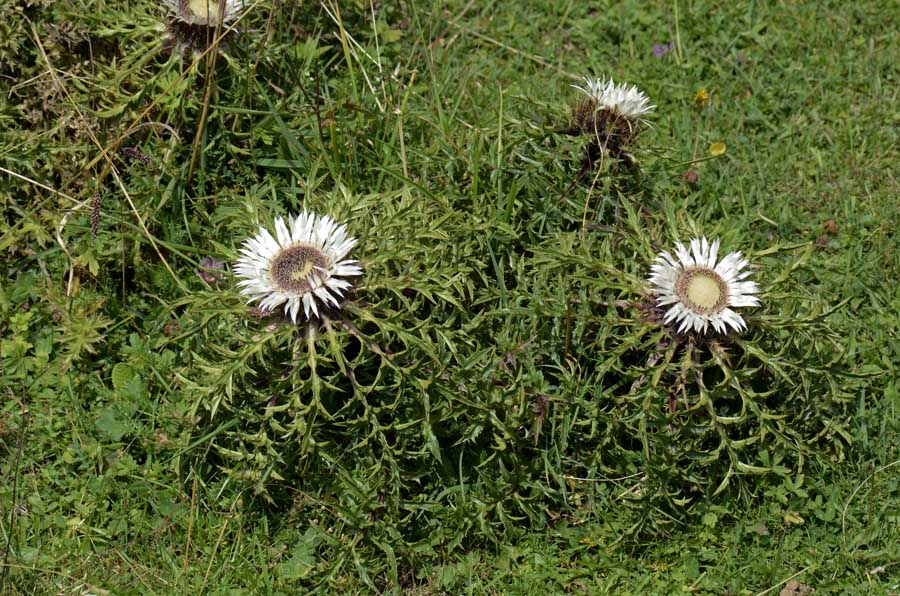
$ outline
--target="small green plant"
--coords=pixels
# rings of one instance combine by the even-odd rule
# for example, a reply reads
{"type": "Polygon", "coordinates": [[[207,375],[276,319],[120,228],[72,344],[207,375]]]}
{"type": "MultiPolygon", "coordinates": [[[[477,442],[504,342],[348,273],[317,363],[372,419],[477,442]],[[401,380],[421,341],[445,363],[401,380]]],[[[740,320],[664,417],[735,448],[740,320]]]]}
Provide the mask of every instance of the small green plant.
{"type": "Polygon", "coordinates": [[[656,238],[666,229],[628,209],[630,226],[608,235],[581,237],[566,235],[536,251],[535,266],[540,272],[533,303],[531,335],[549,334],[562,348],[553,368],[570,371],[563,386],[578,388],[574,393],[562,392],[550,400],[552,413],[569,432],[569,475],[590,482],[617,478],[623,502],[664,504],[675,512],[712,499],[732,486],[749,496],[753,494],[757,475],[801,475],[809,464],[816,466],[842,460],[852,442],[846,421],[865,376],[851,373],[841,341],[829,323],[842,304],[830,305],[805,288],[800,278],[811,254],[809,247],[773,247],[751,253],[750,260],[758,265],[761,307],[750,310],[746,333],[706,334],[679,332],[677,322],[665,323],[646,280],[656,238]]]}
{"type": "Polygon", "coordinates": [[[745,312],[747,332],[708,328],[709,334],[665,320],[647,279],[666,222],[645,216],[623,197],[623,218],[611,232],[560,232],[510,261],[504,289],[482,275],[494,251],[488,226],[453,215],[439,200],[410,208],[423,198],[407,193],[382,198],[337,192],[316,203],[342,214],[360,237],[359,252],[366,274],[338,309],[298,320],[247,309],[236,296],[211,309],[223,296],[221,290],[202,292],[185,302],[180,324],[195,345],[178,383],[190,409],[185,437],[191,468],[200,472],[209,464],[274,503],[291,502],[294,489],[339,514],[331,519],[400,549],[460,543],[474,528],[493,541],[517,532],[522,519],[541,527],[549,510],[577,510],[583,497],[639,507],[646,514],[641,527],[661,528],[726,496],[752,496],[761,477],[790,477],[843,458],[852,438],[844,424],[862,376],[849,374],[840,341],[827,323],[839,305],[825,305],[798,280],[811,253],[802,246],[774,247],[750,253],[759,279],[761,305],[745,312]],[[513,287],[520,298],[511,304],[506,294],[513,287]],[[417,234],[404,233],[411,220],[417,234]]]}

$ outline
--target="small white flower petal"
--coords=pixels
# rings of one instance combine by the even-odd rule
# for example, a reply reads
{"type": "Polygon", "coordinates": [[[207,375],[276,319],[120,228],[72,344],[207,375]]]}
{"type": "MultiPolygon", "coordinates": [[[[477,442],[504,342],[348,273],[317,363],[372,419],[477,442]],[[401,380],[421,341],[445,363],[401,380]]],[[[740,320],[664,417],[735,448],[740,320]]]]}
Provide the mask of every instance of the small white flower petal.
{"type": "Polygon", "coordinates": [[[707,261],[706,266],[711,269],[715,269],[720,242],[717,238],[711,245],[709,249],[707,261]]]}
{"type": "Polygon", "coordinates": [[[301,299],[295,296],[289,301],[287,310],[291,318],[292,322],[296,323],[300,308],[301,304],[301,299]]]}
{"type": "Polygon", "coordinates": [[[334,305],[338,304],[337,300],[330,294],[325,286],[319,286],[314,291],[315,296],[319,298],[321,301],[327,305],[330,301],[334,305]]]}
{"type": "Polygon", "coordinates": [[[276,235],[278,243],[281,248],[286,248],[292,244],[291,236],[283,219],[280,217],[275,220],[276,235]]]}
{"type": "Polygon", "coordinates": [[[309,320],[311,311],[315,316],[318,316],[318,312],[312,294],[308,293],[303,295],[302,300],[303,298],[304,309],[305,315],[309,320]]]}
{"type": "Polygon", "coordinates": [[[325,282],[327,287],[333,291],[340,296],[344,290],[348,289],[353,285],[345,280],[335,277],[331,277],[325,282]]]}
{"type": "Polygon", "coordinates": [[[681,243],[677,243],[675,253],[680,263],[682,268],[687,268],[695,266],[695,262],[693,258],[687,248],[681,243]]]}

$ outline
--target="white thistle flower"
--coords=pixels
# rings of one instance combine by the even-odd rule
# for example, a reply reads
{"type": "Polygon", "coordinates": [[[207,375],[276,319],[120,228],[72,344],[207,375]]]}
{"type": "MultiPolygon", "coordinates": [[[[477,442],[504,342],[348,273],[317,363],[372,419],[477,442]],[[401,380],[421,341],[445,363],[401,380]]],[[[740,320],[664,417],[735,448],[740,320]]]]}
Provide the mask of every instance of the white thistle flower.
{"type": "Polygon", "coordinates": [[[340,307],[340,298],[353,284],[342,278],[361,275],[362,269],[355,260],[342,260],[356,243],[356,238],[347,235],[346,224],[338,224],[332,218],[305,211],[298,216],[275,219],[275,236],[262,226],[256,236],[244,242],[234,269],[236,275],[243,278],[238,284],[250,303],[259,300],[259,309],[271,311],[283,305],[285,313],[296,323],[302,305],[305,317],[320,316],[317,301],[326,307],[340,307]]]}
{"type": "Polygon", "coordinates": [[[760,305],[755,295],[760,290],[755,282],[746,279],[751,272],[743,271],[748,265],[748,261],[742,258],[741,252],[732,252],[717,263],[719,244],[718,239],[711,244],[704,237],[691,239],[689,251],[682,243],[676,243],[675,257],[663,250],[656,258],[649,279],[659,307],[668,307],[664,317],[665,323],[680,323],[677,330],[680,334],[690,330],[705,333],[710,325],[719,333],[726,333],[728,325],[738,332],[746,328],[745,320],[732,308],[760,305]]]}
{"type": "Polygon", "coordinates": [[[234,20],[240,15],[246,4],[244,0],[162,0],[163,4],[167,7],[174,18],[186,24],[204,27],[216,27],[219,23],[220,11],[224,10],[222,23],[226,24],[234,20]]]}
{"type": "Polygon", "coordinates": [[[596,109],[603,110],[608,110],[631,121],[643,121],[644,116],[653,111],[656,106],[650,104],[650,98],[635,86],[624,84],[616,85],[612,79],[584,77],[584,86],[571,85],[586,95],[589,99],[596,103],[596,109]]]}

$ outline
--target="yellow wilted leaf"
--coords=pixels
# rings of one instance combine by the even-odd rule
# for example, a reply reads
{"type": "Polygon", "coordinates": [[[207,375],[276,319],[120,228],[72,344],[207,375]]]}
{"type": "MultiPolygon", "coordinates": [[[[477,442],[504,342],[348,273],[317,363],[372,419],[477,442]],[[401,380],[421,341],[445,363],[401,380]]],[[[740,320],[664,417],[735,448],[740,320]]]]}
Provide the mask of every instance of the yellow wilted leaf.
{"type": "Polygon", "coordinates": [[[788,525],[799,525],[803,524],[805,520],[796,512],[789,512],[783,515],[784,523],[788,525]]]}
{"type": "Polygon", "coordinates": [[[726,151],[726,144],[722,142],[715,142],[710,145],[709,150],[710,155],[714,157],[724,154],[726,151]]]}

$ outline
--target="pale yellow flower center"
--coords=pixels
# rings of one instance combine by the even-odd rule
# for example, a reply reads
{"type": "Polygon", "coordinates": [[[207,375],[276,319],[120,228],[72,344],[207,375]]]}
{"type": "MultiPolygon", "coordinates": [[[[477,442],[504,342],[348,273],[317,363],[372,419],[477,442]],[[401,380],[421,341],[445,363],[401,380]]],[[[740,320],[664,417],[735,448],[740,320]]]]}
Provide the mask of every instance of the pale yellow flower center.
{"type": "Polygon", "coordinates": [[[676,293],[682,302],[694,312],[707,315],[719,312],[726,306],[728,299],[728,292],[726,282],[714,271],[708,268],[697,267],[685,269],[681,274],[676,283],[676,293]]]}
{"type": "Polygon", "coordinates": [[[687,285],[686,292],[688,298],[694,303],[704,308],[712,308],[717,304],[722,294],[718,283],[711,277],[703,274],[699,274],[693,276],[687,285]]]}
{"type": "Polygon", "coordinates": [[[214,22],[218,19],[219,11],[219,3],[215,0],[188,0],[188,10],[193,14],[198,17],[206,19],[207,18],[214,22]]]}
{"type": "Polygon", "coordinates": [[[307,278],[313,270],[314,265],[311,259],[300,264],[290,275],[292,280],[296,281],[307,278]]]}

